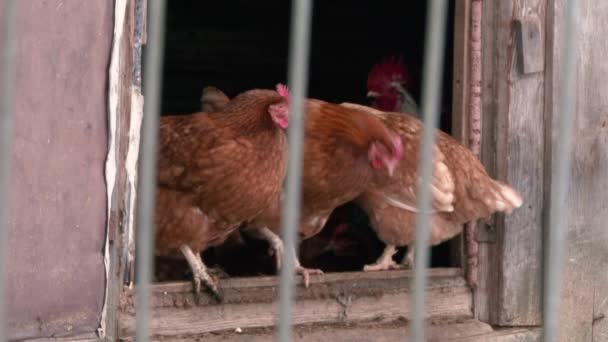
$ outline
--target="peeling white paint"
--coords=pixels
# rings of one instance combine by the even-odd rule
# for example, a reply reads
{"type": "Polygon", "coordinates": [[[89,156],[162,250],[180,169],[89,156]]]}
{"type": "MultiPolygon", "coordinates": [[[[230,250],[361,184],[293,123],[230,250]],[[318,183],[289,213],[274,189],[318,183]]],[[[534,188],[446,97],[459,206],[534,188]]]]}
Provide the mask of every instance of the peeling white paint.
{"type": "Polygon", "coordinates": [[[127,237],[127,264],[129,268],[133,268],[135,251],[135,229],[134,224],[136,200],[137,178],[138,175],[137,166],[139,154],[141,126],[143,119],[143,109],[144,99],[138,87],[134,86],[131,89],[131,111],[129,135],[129,144],[127,153],[125,166],[127,175],[127,179],[129,191],[129,202],[127,210],[128,220],[128,227],[126,227],[127,237]]]}
{"type": "Polygon", "coordinates": [[[106,322],[109,286],[109,269],[110,265],[109,254],[109,245],[110,217],[112,194],[114,190],[117,170],[116,163],[116,148],[115,144],[116,128],[116,123],[119,112],[120,66],[120,43],[122,39],[126,10],[127,0],[115,0],[115,6],[113,42],[109,72],[108,107],[108,152],[105,167],[105,175],[107,191],[107,209],[106,238],[104,250],[105,281],[106,287],[100,325],[98,332],[99,337],[102,338],[106,336],[106,322]]]}

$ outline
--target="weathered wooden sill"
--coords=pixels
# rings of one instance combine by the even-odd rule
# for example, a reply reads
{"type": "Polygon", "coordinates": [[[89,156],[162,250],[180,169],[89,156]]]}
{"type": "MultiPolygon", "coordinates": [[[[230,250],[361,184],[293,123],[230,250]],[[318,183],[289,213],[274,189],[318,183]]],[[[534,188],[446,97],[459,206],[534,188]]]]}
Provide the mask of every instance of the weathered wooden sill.
{"type": "MultiPolygon", "coordinates": [[[[402,321],[389,323],[363,323],[319,324],[299,325],[294,328],[294,341],[300,342],[317,341],[339,341],[380,342],[409,341],[409,332],[402,321]]],[[[540,329],[534,328],[514,328],[494,331],[490,326],[476,320],[470,319],[454,323],[429,324],[427,328],[427,341],[436,342],[540,342],[540,329]]],[[[158,341],[187,342],[264,342],[276,340],[276,331],[272,328],[250,328],[247,332],[239,333],[232,331],[199,334],[193,335],[154,337],[153,340],[158,341]]],[[[126,338],[122,341],[133,341],[133,338],[126,338]]]]}
{"type": "MultiPolygon", "coordinates": [[[[247,329],[273,327],[277,318],[278,278],[272,277],[237,278],[223,279],[221,286],[224,296],[224,304],[218,305],[207,299],[196,306],[191,291],[191,282],[157,284],[153,286],[151,330],[154,336],[161,337],[192,335],[214,332],[242,330],[246,333],[247,329]]],[[[410,284],[413,275],[411,271],[366,272],[332,273],[312,278],[308,290],[299,281],[296,292],[296,304],[293,314],[294,323],[298,325],[320,323],[324,324],[366,322],[384,322],[405,321],[411,317],[410,284]]],[[[430,269],[427,296],[427,314],[431,320],[472,318],[472,295],[464,280],[460,269],[430,269]]],[[[133,336],[135,323],[134,308],[134,290],[126,288],[121,299],[120,322],[120,337],[127,338],[133,336]]]]}

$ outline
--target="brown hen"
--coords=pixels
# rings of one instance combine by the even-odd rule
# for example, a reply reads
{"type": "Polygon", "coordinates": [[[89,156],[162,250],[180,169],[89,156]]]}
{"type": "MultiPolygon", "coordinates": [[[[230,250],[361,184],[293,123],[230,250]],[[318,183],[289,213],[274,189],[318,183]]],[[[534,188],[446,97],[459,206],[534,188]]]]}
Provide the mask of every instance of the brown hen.
{"type": "MultiPolygon", "coordinates": [[[[319,233],[333,210],[337,207],[354,199],[370,186],[375,173],[386,168],[391,174],[398,164],[401,153],[400,139],[389,131],[378,119],[362,110],[346,108],[336,104],[311,99],[306,101],[304,153],[304,165],[302,185],[303,201],[299,234],[301,239],[307,239],[319,233]]],[[[277,202],[248,224],[246,231],[250,234],[266,240],[270,243],[276,254],[277,268],[280,268],[283,251],[283,246],[280,237],[280,202],[277,202]]],[[[309,275],[322,273],[319,269],[304,269],[296,257],[296,271],[303,275],[305,286],[309,284],[309,275]]]]}
{"type": "MultiPolygon", "coordinates": [[[[436,150],[434,155],[433,180],[440,180],[431,187],[433,201],[430,222],[430,245],[436,245],[453,237],[462,231],[462,224],[486,217],[496,212],[510,212],[522,205],[522,199],[516,191],[507,185],[492,179],[471,151],[447,134],[437,130],[436,150]]],[[[405,113],[382,112],[366,106],[345,103],[344,106],[366,110],[379,118],[389,127],[402,137],[404,148],[404,159],[395,175],[391,178],[381,175],[375,179],[374,187],[358,198],[357,202],[368,214],[373,227],[381,240],[387,244],[384,252],[375,264],[365,266],[364,270],[370,271],[400,268],[392,259],[396,246],[408,246],[408,252],[403,262],[408,266],[413,265],[413,248],[416,214],[416,196],[418,153],[422,130],[421,121],[405,113]]]]}
{"type": "MultiPolygon", "coordinates": [[[[375,174],[385,169],[391,174],[395,169],[401,157],[400,139],[389,131],[378,118],[363,111],[318,100],[309,99],[305,104],[305,127],[302,190],[302,203],[299,230],[299,239],[307,239],[319,233],[333,210],[337,207],[354,199],[370,186],[375,174]]],[[[278,215],[274,215],[264,224],[275,233],[279,233],[278,215]]],[[[319,270],[308,270],[302,267],[296,257],[296,265],[307,283],[309,274],[323,273],[319,270]]]]}
{"type": "MultiPolygon", "coordinates": [[[[333,210],[337,207],[354,199],[369,187],[376,173],[386,169],[388,173],[392,173],[398,165],[402,153],[399,137],[390,132],[382,122],[365,111],[350,108],[318,100],[310,99],[305,102],[305,118],[304,159],[302,187],[302,204],[299,229],[299,239],[307,239],[319,233],[333,210]]],[[[268,229],[258,229],[253,231],[256,235],[269,241],[280,254],[283,247],[278,234],[280,234],[280,204],[278,200],[273,210],[269,210],[252,222],[250,227],[267,227],[268,229]]],[[[304,268],[296,257],[296,269],[304,278],[305,285],[308,285],[310,274],[322,274],[321,270],[304,268]]]]}
{"type": "Polygon", "coordinates": [[[203,283],[218,296],[217,287],[209,275],[199,253],[206,248],[220,243],[243,222],[251,221],[279,200],[286,170],[287,154],[287,144],[285,132],[288,122],[288,98],[285,86],[277,86],[277,91],[256,89],[245,92],[237,96],[219,112],[194,114],[187,116],[169,116],[161,118],[159,140],[158,181],[159,195],[156,213],[157,231],[156,252],[160,255],[173,255],[181,253],[188,260],[194,275],[195,291],[199,290],[198,284],[203,283]]]}

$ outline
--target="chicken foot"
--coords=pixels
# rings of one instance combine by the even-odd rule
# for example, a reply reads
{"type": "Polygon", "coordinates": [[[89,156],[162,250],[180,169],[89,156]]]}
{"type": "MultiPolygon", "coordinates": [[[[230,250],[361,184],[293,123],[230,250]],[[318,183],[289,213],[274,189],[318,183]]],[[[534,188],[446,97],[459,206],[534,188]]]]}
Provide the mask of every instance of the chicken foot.
{"type": "Polygon", "coordinates": [[[387,245],[384,250],[381,256],[377,260],[374,264],[365,265],[363,269],[366,272],[375,271],[390,270],[401,269],[406,267],[397,263],[392,259],[393,255],[397,252],[395,245],[387,245]]]}
{"type": "MultiPolygon", "coordinates": [[[[276,267],[277,271],[280,271],[284,254],[284,245],[282,239],[272,231],[266,227],[265,228],[249,231],[256,236],[269,242],[271,246],[271,251],[275,256],[276,267]]],[[[298,258],[294,247],[291,252],[294,254],[295,266],[295,272],[303,277],[305,287],[308,288],[310,281],[310,275],[319,275],[323,274],[323,271],[319,269],[309,269],[302,266],[298,258]]]]}
{"type": "Polygon", "coordinates": [[[218,289],[217,281],[210,276],[206,266],[205,266],[199,253],[194,254],[188,245],[181,245],[180,249],[188,263],[193,273],[194,291],[196,297],[199,298],[201,290],[201,283],[207,287],[215,299],[220,302],[222,301],[222,297],[218,289]]]}
{"type": "Polygon", "coordinates": [[[294,247],[292,250],[292,252],[294,255],[295,268],[295,272],[303,277],[305,288],[309,288],[310,279],[310,275],[322,275],[323,271],[319,269],[309,269],[302,266],[300,262],[294,247]]]}

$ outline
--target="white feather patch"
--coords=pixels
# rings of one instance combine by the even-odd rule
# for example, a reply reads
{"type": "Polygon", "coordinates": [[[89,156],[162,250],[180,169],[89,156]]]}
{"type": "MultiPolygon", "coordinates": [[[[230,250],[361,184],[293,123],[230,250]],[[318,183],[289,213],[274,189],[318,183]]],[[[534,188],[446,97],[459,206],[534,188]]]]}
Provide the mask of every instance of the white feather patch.
{"type": "MultiPolygon", "coordinates": [[[[416,213],[420,211],[417,208],[404,203],[396,199],[395,198],[385,194],[382,194],[387,203],[394,207],[416,213]]],[[[435,213],[438,211],[432,210],[428,212],[431,214],[435,213]]]]}
{"type": "Polygon", "coordinates": [[[501,193],[504,199],[508,201],[512,204],[514,208],[519,208],[523,203],[523,201],[521,197],[517,192],[510,188],[505,186],[501,186],[501,193]]]}

